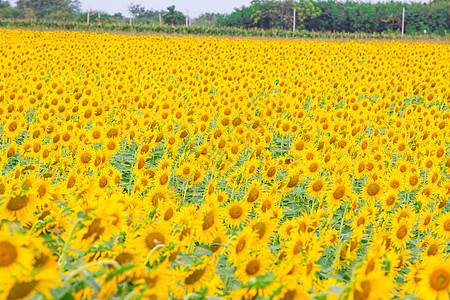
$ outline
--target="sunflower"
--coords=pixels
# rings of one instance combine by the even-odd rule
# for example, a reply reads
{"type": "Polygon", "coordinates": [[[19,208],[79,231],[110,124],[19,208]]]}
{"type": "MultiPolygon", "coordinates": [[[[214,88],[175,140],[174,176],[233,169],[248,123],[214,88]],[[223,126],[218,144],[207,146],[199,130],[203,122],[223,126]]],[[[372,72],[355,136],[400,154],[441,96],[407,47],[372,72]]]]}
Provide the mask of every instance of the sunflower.
{"type": "Polygon", "coordinates": [[[393,209],[398,201],[398,194],[395,192],[385,192],[383,196],[381,198],[381,202],[382,206],[385,211],[389,211],[393,209]]]}
{"type": "Polygon", "coordinates": [[[329,205],[333,207],[338,207],[340,206],[342,202],[347,202],[353,195],[352,191],[351,190],[350,185],[347,180],[346,180],[342,178],[337,179],[339,180],[335,180],[331,188],[327,193],[326,196],[326,200],[329,205]]]}
{"type": "Polygon", "coordinates": [[[419,230],[423,232],[427,232],[428,230],[432,228],[433,222],[434,213],[433,210],[429,209],[425,209],[424,211],[423,209],[419,215],[418,227],[418,231],[419,230]]]}
{"type": "Polygon", "coordinates": [[[260,246],[264,245],[268,242],[270,238],[275,232],[277,228],[279,220],[276,218],[271,218],[271,216],[267,214],[263,214],[265,215],[259,216],[251,221],[248,225],[253,231],[257,237],[255,241],[255,244],[260,246]]]}
{"type": "Polygon", "coordinates": [[[247,202],[252,203],[253,203],[259,199],[262,194],[263,188],[264,186],[260,181],[254,180],[248,187],[245,195],[244,198],[247,202]]]}
{"type": "Polygon", "coordinates": [[[217,256],[221,254],[224,250],[226,246],[227,247],[230,240],[230,236],[228,235],[227,235],[226,231],[223,226],[220,226],[214,234],[212,235],[211,242],[209,246],[213,254],[213,256],[217,256]]]}
{"type": "Polygon", "coordinates": [[[411,233],[413,225],[414,227],[414,223],[412,220],[408,218],[403,218],[405,219],[400,220],[392,229],[389,237],[392,244],[392,245],[398,249],[404,248],[409,240],[411,236],[412,232],[411,233]]]}
{"type": "Polygon", "coordinates": [[[245,256],[240,262],[235,273],[237,279],[245,284],[252,278],[254,278],[258,276],[263,275],[267,272],[272,263],[272,259],[267,253],[266,251],[254,251],[249,255],[245,256]]]}
{"type": "Polygon", "coordinates": [[[381,183],[371,179],[366,184],[363,188],[361,192],[362,198],[372,200],[376,198],[379,199],[383,192],[383,186],[381,183]]]}
{"type": "Polygon", "coordinates": [[[176,297],[181,298],[183,297],[183,294],[190,294],[195,291],[199,291],[202,287],[209,284],[212,280],[214,276],[213,267],[214,269],[214,261],[210,258],[205,258],[204,261],[191,267],[183,268],[183,267],[178,271],[176,275],[179,279],[177,280],[179,284],[185,288],[185,290],[181,290],[181,293],[174,291],[176,297]]]}
{"type": "Polygon", "coordinates": [[[192,162],[185,160],[184,162],[183,160],[177,168],[175,174],[179,176],[180,176],[186,180],[189,180],[192,175],[193,175],[194,169],[192,162]]]}
{"type": "Polygon", "coordinates": [[[199,227],[196,231],[197,235],[198,235],[199,241],[206,242],[211,238],[212,238],[213,234],[217,228],[221,224],[221,220],[223,217],[222,208],[219,208],[217,203],[211,203],[211,205],[204,203],[201,207],[199,211],[200,219],[201,217],[201,222],[199,223],[199,227]]]}
{"type": "Polygon", "coordinates": [[[314,199],[317,198],[321,199],[325,194],[327,189],[328,183],[325,176],[322,176],[312,180],[308,183],[307,190],[308,194],[314,199]]]}
{"type": "Polygon", "coordinates": [[[136,232],[135,237],[131,242],[136,249],[142,249],[142,255],[148,258],[150,264],[159,258],[160,254],[164,251],[163,249],[169,245],[173,241],[173,236],[171,235],[172,227],[167,225],[167,223],[163,224],[153,223],[149,225],[145,225],[136,232]]]}
{"type": "Polygon", "coordinates": [[[418,277],[420,280],[417,284],[417,288],[416,292],[419,297],[426,300],[430,299],[439,299],[441,300],[450,299],[450,262],[443,257],[439,255],[435,255],[428,258],[423,262],[424,269],[419,273],[418,277]]]}
{"type": "Polygon", "coordinates": [[[6,219],[10,221],[18,220],[21,222],[25,222],[31,218],[34,212],[36,204],[36,193],[35,189],[21,188],[20,190],[12,191],[4,198],[0,202],[0,219],[6,219]]]}
{"type": "Polygon", "coordinates": [[[437,234],[439,236],[444,238],[448,240],[450,240],[450,211],[443,214],[441,215],[436,219],[435,224],[433,228],[433,232],[437,234]]]}
{"type": "Polygon", "coordinates": [[[271,182],[272,180],[276,180],[276,176],[279,166],[273,161],[268,161],[264,166],[264,167],[261,171],[262,177],[265,182],[271,182]]]}
{"type": "Polygon", "coordinates": [[[410,171],[405,174],[405,176],[406,188],[410,191],[412,191],[418,189],[420,185],[421,181],[420,175],[419,172],[410,171]]]}
{"type": "Polygon", "coordinates": [[[169,186],[170,180],[170,169],[161,169],[156,172],[153,178],[156,188],[157,187],[165,188],[169,186]]]}
{"type": "Polygon", "coordinates": [[[58,280],[54,278],[48,277],[48,274],[44,273],[39,273],[31,275],[25,276],[20,276],[8,281],[8,284],[5,290],[5,299],[28,299],[33,296],[37,291],[47,298],[51,298],[51,290],[57,287],[58,280]]]}
{"type": "Polygon", "coordinates": [[[171,202],[175,201],[178,194],[172,189],[171,188],[156,187],[152,188],[151,188],[146,197],[147,201],[153,206],[157,206],[160,201],[165,202],[171,202]]]}
{"type": "Polygon", "coordinates": [[[296,230],[295,231],[296,226],[298,226],[296,219],[292,218],[293,219],[288,219],[283,222],[282,223],[279,228],[278,230],[279,238],[282,240],[290,240],[292,235],[294,234],[296,230]]]}
{"type": "Polygon", "coordinates": [[[22,116],[20,115],[15,115],[8,118],[8,119],[3,127],[3,131],[5,134],[7,138],[14,139],[19,136],[21,132],[24,128],[24,122],[21,122],[22,116]]]}
{"type": "Polygon", "coordinates": [[[103,140],[103,148],[105,152],[105,153],[108,157],[112,157],[117,151],[119,151],[120,146],[119,139],[115,138],[108,138],[103,140]]]}
{"type": "Polygon", "coordinates": [[[239,265],[243,257],[251,250],[255,247],[254,241],[259,237],[255,234],[250,227],[245,227],[242,231],[238,233],[236,237],[230,242],[230,247],[226,249],[229,251],[228,260],[231,263],[236,266],[239,265]]]}
{"type": "Polygon", "coordinates": [[[428,256],[434,256],[438,254],[442,253],[446,246],[445,242],[445,238],[439,237],[433,237],[429,235],[425,237],[424,241],[422,241],[422,247],[426,247],[422,253],[423,255],[428,256]]]}
{"type": "Polygon", "coordinates": [[[16,234],[12,236],[5,230],[0,231],[0,278],[2,282],[8,282],[12,276],[17,276],[22,275],[27,273],[32,270],[33,254],[28,244],[27,237],[16,234]]]}
{"type": "Polygon", "coordinates": [[[250,211],[249,203],[243,199],[241,200],[236,200],[228,203],[224,208],[224,220],[226,224],[232,227],[239,227],[242,222],[245,222],[249,215],[250,211]]]}
{"type": "Polygon", "coordinates": [[[387,277],[384,273],[384,270],[377,270],[379,271],[374,271],[367,274],[360,274],[356,280],[349,293],[348,298],[349,300],[366,299],[389,299],[393,297],[392,291],[394,290],[395,284],[393,279],[388,274],[387,277]]]}

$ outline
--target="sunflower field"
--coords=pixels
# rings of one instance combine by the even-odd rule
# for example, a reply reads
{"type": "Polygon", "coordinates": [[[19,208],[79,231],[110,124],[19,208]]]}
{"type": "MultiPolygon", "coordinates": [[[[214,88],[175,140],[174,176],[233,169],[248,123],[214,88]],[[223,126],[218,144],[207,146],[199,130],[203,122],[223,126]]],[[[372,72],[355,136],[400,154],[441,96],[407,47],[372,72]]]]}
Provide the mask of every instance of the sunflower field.
{"type": "Polygon", "coordinates": [[[328,42],[289,40],[262,40],[114,35],[76,32],[0,30],[0,299],[390,299],[450,299],[450,48],[449,44],[385,42],[328,42]]]}

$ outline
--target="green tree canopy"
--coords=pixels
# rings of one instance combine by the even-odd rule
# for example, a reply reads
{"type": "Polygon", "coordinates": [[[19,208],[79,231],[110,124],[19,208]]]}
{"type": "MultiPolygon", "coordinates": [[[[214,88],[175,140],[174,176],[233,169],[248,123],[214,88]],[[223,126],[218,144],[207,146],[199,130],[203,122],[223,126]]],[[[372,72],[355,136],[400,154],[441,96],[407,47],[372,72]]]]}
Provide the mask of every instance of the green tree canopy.
{"type": "Polygon", "coordinates": [[[175,6],[170,6],[167,8],[168,12],[163,16],[164,22],[164,23],[172,25],[181,25],[185,23],[185,19],[184,15],[180,12],[175,10],[175,6]]]}

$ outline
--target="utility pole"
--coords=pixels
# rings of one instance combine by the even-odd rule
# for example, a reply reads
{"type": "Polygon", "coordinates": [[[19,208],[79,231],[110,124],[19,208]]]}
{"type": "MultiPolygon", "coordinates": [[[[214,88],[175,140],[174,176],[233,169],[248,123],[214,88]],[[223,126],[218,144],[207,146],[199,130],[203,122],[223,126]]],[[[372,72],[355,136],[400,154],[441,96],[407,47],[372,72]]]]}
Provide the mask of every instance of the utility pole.
{"type": "Polygon", "coordinates": [[[405,13],[405,9],[403,6],[402,19],[402,27],[401,36],[403,39],[404,31],[404,27],[405,13]]]}
{"type": "Polygon", "coordinates": [[[188,12],[186,9],[186,27],[188,27],[188,12]]]}
{"type": "Polygon", "coordinates": [[[130,16],[129,21],[129,25],[132,26],[132,18],[130,16]]]}
{"type": "Polygon", "coordinates": [[[295,34],[296,26],[296,10],[294,7],[293,20],[293,31],[295,34]]]}
{"type": "Polygon", "coordinates": [[[161,27],[162,24],[161,13],[159,13],[159,23],[161,27]]]}
{"type": "Polygon", "coordinates": [[[100,26],[100,12],[98,12],[98,23],[100,26]]]}
{"type": "Polygon", "coordinates": [[[87,25],[89,25],[90,11],[88,11],[87,14],[87,25]]]}

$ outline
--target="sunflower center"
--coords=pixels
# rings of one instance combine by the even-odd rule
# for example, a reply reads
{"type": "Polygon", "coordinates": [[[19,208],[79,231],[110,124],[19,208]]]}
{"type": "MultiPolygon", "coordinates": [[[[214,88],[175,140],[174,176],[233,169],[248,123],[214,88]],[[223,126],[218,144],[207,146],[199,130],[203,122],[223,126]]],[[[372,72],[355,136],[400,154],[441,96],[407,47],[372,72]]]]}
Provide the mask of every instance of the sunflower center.
{"type": "Polygon", "coordinates": [[[372,183],[368,186],[367,191],[368,195],[373,196],[377,195],[380,190],[380,186],[376,183],[372,183]]]}
{"type": "Polygon", "coordinates": [[[265,212],[271,208],[272,204],[270,201],[271,200],[265,200],[262,205],[261,208],[262,211],[265,212]]]}
{"type": "Polygon", "coordinates": [[[287,185],[287,187],[292,188],[294,187],[298,184],[299,180],[299,176],[295,175],[296,176],[291,177],[287,185]]]}
{"type": "Polygon", "coordinates": [[[173,216],[174,215],[174,211],[172,207],[170,208],[166,211],[166,212],[164,216],[164,220],[166,221],[170,220],[173,216]]]}
{"type": "Polygon", "coordinates": [[[362,217],[360,218],[359,218],[357,222],[357,226],[359,226],[364,225],[365,221],[365,219],[366,218],[362,217]]]}
{"type": "Polygon", "coordinates": [[[245,247],[246,243],[246,240],[242,238],[241,238],[236,245],[236,249],[235,247],[236,253],[240,253],[245,247]]]}
{"type": "Polygon", "coordinates": [[[29,199],[27,195],[18,195],[16,196],[11,198],[6,206],[9,211],[16,211],[22,209],[28,205],[29,199]]]}
{"type": "Polygon", "coordinates": [[[270,167],[267,172],[267,176],[269,177],[273,177],[274,176],[276,172],[276,168],[274,167],[270,167]]]}
{"type": "Polygon", "coordinates": [[[161,233],[157,232],[153,232],[149,234],[148,234],[145,240],[146,245],[150,250],[154,248],[158,245],[160,244],[164,244],[165,240],[164,236],[161,233]]]}
{"type": "Polygon", "coordinates": [[[214,213],[215,212],[211,211],[206,214],[205,214],[202,226],[203,230],[206,230],[213,226],[215,221],[214,213]]]}
{"type": "Polygon", "coordinates": [[[231,208],[230,207],[229,214],[232,219],[237,219],[241,217],[243,213],[243,209],[239,206],[236,205],[231,208]]]}
{"type": "Polygon", "coordinates": [[[309,166],[309,171],[311,172],[315,172],[317,171],[319,167],[317,163],[314,163],[309,166]]]}
{"type": "Polygon", "coordinates": [[[400,184],[398,180],[393,180],[390,184],[391,187],[395,189],[396,189],[398,188],[400,184]]]}
{"type": "Polygon", "coordinates": [[[266,225],[262,222],[258,222],[251,228],[258,233],[260,239],[262,239],[264,236],[266,232],[266,225]]]}
{"type": "Polygon", "coordinates": [[[21,299],[25,298],[31,293],[38,283],[38,281],[34,280],[30,280],[32,281],[16,282],[14,285],[11,289],[7,297],[7,299],[21,299]]]}
{"type": "MultiPolygon", "coordinates": [[[[297,291],[295,290],[289,290],[284,294],[283,298],[280,299],[282,300],[292,300],[297,299],[297,291]]],[[[289,275],[291,275],[290,273],[289,275]]]]}
{"type": "Polygon", "coordinates": [[[160,200],[164,200],[165,198],[164,194],[159,192],[157,193],[155,193],[152,198],[152,203],[153,205],[157,205],[159,201],[160,200]]]}
{"type": "Polygon", "coordinates": [[[252,188],[252,189],[249,193],[249,195],[247,199],[247,201],[252,203],[253,202],[257,200],[259,196],[259,190],[256,188],[252,188]]]}
{"type": "Polygon", "coordinates": [[[107,147],[109,150],[113,150],[117,147],[116,146],[115,142],[111,142],[113,141],[109,142],[107,145],[107,147]]]}
{"type": "Polygon", "coordinates": [[[397,230],[397,234],[396,234],[398,239],[404,239],[407,234],[407,227],[404,225],[403,225],[397,230]]]}
{"type": "Polygon", "coordinates": [[[18,126],[16,122],[14,121],[10,123],[8,127],[9,131],[13,132],[14,131],[16,130],[18,126]]]}
{"type": "Polygon", "coordinates": [[[390,205],[394,204],[396,199],[395,196],[388,196],[390,197],[386,200],[386,204],[390,206],[390,205]]]}
{"type": "Polygon", "coordinates": [[[357,300],[362,300],[369,299],[371,290],[371,284],[369,281],[365,280],[361,282],[361,291],[359,290],[355,290],[354,293],[354,299],[357,300]]]}
{"type": "Polygon", "coordinates": [[[344,196],[345,192],[345,188],[343,186],[339,186],[334,192],[333,194],[333,198],[337,200],[341,199],[344,196]]]}
{"type": "Polygon", "coordinates": [[[132,261],[133,259],[133,255],[129,253],[125,252],[118,254],[117,257],[115,259],[116,262],[120,264],[118,265],[124,265],[124,264],[132,261]]]}
{"type": "Polygon", "coordinates": [[[164,185],[168,182],[169,178],[167,174],[163,174],[160,179],[160,181],[159,179],[161,185],[164,185]]]}
{"type": "Polygon", "coordinates": [[[251,276],[255,275],[259,271],[261,266],[260,267],[260,262],[257,260],[251,260],[247,265],[246,269],[246,273],[251,276]]]}
{"type": "Polygon", "coordinates": [[[441,269],[437,269],[431,274],[430,281],[430,285],[433,289],[438,291],[445,290],[449,287],[450,283],[450,273],[446,270],[441,269]]]}
{"type": "Polygon", "coordinates": [[[434,256],[438,251],[438,246],[436,244],[432,244],[434,245],[431,245],[427,252],[428,256],[434,256]]]}
{"type": "MultiPolygon", "coordinates": [[[[312,187],[313,191],[317,192],[321,191],[323,187],[323,183],[320,181],[318,181],[314,183],[312,187]]],[[[334,194],[333,195],[334,197],[334,194]]]]}
{"type": "Polygon", "coordinates": [[[185,175],[189,175],[191,170],[189,170],[191,169],[187,166],[183,168],[183,174],[185,175]]]}
{"type": "Polygon", "coordinates": [[[218,237],[216,237],[213,241],[212,246],[211,244],[210,248],[212,252],[216,252],[221,247],[220,245],[222,242],[222,238],[218,237]]]}
{"type": "Polygon", "coordinates": [[[99,185],[102,189],[103,188],[108,184],[108,181],[106,177],[101,177],[99,181],[99,185]]]}
{"type": "Polygon", "coordinates": [[[418,179],[417,175],[413,175],[415,176],[412,176],[409,180],[410,185],[413,186],[417,185],[418,183],[418,179]]]}
{"type": "Polygon", "coordinates": [[[0,267],[5,267],[10,265],[16,261],[17,255],[17,251],[15,247],[10,243],[6,241],[1,241],[0,244],[0,267]]]}
{"type": "Polygon", "coordinates": [[[85,164],[89,163],[91,159],[91,155],[88,153],[83,153],[81,156],[81,162],[85,164]]]}
{"type": "Polygon", "coordinates": [[[450,231],[450,220],[448,220],[444,222],[443,226],[445,231],[450,231]]]}
{"type": "Polygon", "coordinates": [[[44,195],[45,197],[45,195],[47,191],[45,186],[43,185],[41,185],[38,189],[38,194],[41,199],[44,195]]]}
{"type": "Polygon", "coordinates": [[[206,267],[201,269],[196,270],[191,274],[185,278],[184,282],[189,285],[193,284],[200,280],[204,274],[206,270],[206,267]]]}

